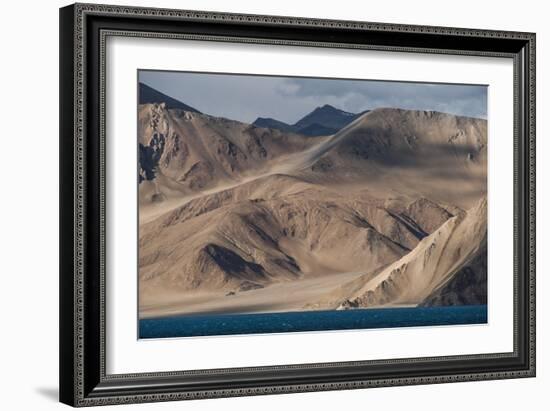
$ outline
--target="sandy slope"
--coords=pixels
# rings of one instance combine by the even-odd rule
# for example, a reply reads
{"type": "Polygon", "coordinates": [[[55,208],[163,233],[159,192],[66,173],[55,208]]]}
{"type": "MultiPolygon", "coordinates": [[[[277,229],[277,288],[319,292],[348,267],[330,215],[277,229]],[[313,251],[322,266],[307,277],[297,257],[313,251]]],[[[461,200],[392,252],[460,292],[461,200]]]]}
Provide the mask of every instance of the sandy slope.
{"type": "Polygon", "coordinates": [[[342,284],[365,275],[362,273],[350,272],[336,276],[327,274],[316,277],[300,279],[290,282],[279,282],[267,288],[257,289],[228,295],[225,291],[215,290],[199,291],[185,294],[168,292],[144,299],[140,303],[140,317],[144,318],[197,313],[205,314],[224,313],[245,313],[295,311],[318,309],[337,309],[339,300],[324,300],[327,291],[336,292],[342,284]],[[322,304],[313,303],[306,303],[314,300],[323,300],[322,304]]]}
{"type": "Polygon", "coordinates": [[[363,307],[400,304],[421,304],[436,290],[443,289],[454,277],[461,270],[468,266],[474,266],[480,263],[479,256],[486,256],[487,220],[487,198],[482,198],[478,203],[466,213],[462,213],[451,218],[429,236],[424,238],[411,252],[388,266],[377,275],[362,284],[342,303],[342,307],[363,307]]]}

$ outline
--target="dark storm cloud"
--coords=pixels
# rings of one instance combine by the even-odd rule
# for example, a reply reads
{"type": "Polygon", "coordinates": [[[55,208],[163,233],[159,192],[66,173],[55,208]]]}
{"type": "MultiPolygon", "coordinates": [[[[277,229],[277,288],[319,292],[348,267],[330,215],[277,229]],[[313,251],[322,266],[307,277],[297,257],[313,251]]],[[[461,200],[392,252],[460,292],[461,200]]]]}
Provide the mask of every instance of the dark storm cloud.
{"type": "Polygon", "coordinates": [[[486,118],[487,112],[487,88],[483,86],[352,80],[298,78],[173,72],[149,71],[140,71],[139,80],[152,87],[206,113],[251,123],[258,117],[270,117],[290,123],[295,122],[318,106],[329,104],[346,111],[355,112],[382,107],[393,107],[410,109],[443,111],[454,114],[486,118]]]}

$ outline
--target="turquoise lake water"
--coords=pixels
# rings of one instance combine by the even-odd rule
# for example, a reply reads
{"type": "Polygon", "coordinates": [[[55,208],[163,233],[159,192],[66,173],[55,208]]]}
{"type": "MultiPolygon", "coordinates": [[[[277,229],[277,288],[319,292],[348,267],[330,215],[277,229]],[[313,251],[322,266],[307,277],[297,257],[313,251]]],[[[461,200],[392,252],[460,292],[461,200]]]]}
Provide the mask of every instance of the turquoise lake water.
{"type": "Polygon", "coordinates": [[[471,306],[394,308],[372,309],[359,309],[339,311],[315,311],[280,313],[193,315],[187,315],[163,318],[143,319],[139,321],[139,338],[158,338],[270,333],[338,330],[430,326],[472,324],[487,324],[487,305],[481,305],[471,306]]]}

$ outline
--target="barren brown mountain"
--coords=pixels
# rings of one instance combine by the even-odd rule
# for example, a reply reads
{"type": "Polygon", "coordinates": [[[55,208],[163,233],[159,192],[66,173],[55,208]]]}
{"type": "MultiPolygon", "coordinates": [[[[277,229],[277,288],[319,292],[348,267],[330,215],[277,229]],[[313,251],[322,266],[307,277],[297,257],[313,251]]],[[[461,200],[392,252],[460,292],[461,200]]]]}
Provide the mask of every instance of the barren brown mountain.
{"type": "Polygon", "coordinates": [[[139,106],[140,192],[139,276],[141,317],[189,313],[291,311],[309,309],[336,309],[377,306],[474,304],[486,302],[486,193],[487,121],[441,113],[383,108],[364,113],[333,135],[313,137],[266,128],[179,109],[167,109],[164,104],[144,104],[139,106]]]}

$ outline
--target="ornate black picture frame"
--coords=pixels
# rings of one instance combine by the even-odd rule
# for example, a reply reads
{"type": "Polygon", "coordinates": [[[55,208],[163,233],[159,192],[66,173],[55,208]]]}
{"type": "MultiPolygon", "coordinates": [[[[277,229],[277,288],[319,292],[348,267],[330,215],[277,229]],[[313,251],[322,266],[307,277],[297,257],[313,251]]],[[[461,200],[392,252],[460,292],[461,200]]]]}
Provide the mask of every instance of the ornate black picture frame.
{"type": "Polygon", "coordinates": [[[531,33],[341,21],[98,5],[76,4],[60,10],[60,358],[60,401],[75,406],[84,406],[360,388],[528,377],[535,377],[535,34],[531,33]],[[346,362],[204,370],[176,370],[169,372],[110,375],[106,373],[105,237],[105,40],[109,36],[212,40],[227,42],[306,46],[512,58],[514,68],[514,352],[395,360],[375,360],[346,362]]]}

